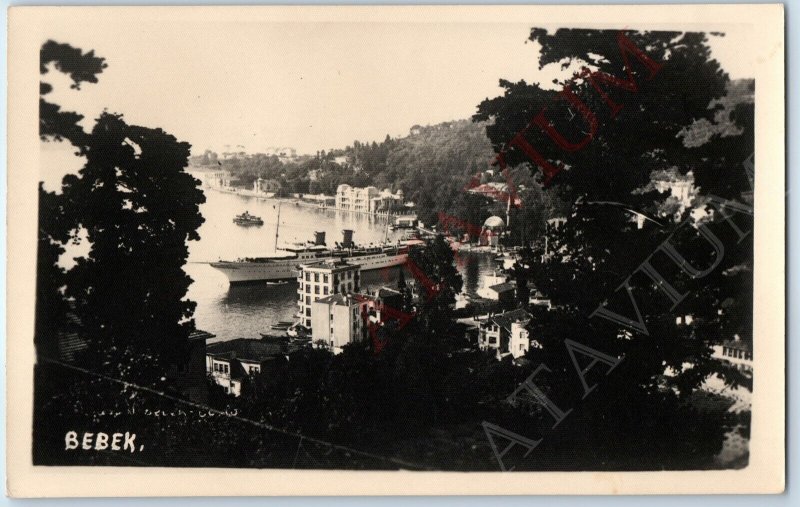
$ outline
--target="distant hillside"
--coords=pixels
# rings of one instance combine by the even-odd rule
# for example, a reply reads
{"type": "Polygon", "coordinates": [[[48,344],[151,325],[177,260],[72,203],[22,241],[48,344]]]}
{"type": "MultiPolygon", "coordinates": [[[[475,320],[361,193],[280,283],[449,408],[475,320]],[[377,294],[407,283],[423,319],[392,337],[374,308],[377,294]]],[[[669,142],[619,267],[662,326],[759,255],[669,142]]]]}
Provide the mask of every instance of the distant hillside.
{"type": "Polygon", "coordinates": [[[226,159],[209,152],[193,158],[192,163],[196,165],[215,165],[231,171],[242,187],[251,187],[256,178],[274,179],[279,182],[284,193],[317,193],[334,194],[337,186],[343,183],[361,187],[370,185],[395,191],[402,188],[407,199],[417,203],[422,219],[431,223],[443,205],[451,202],[475,174],[485,169],[493,154],[491,146],[485,135],[484,125],[464,119],[428,126],[413,126],[408,136],[400,138],[387,137],[381,142],[364,143],[357,141],[345,148],[319,152],[314,156],[291,160],[272,154],[237,155],[226,159]]]}

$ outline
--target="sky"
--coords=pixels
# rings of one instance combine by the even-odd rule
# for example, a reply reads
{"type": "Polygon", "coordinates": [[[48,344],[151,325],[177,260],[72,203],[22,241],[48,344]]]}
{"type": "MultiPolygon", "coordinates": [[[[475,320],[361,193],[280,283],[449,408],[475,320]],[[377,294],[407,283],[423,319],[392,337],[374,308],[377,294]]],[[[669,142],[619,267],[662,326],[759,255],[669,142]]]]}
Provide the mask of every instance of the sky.
{"type": "MultiPolygon", "coordinates": [[[[502,94],[498,79],[549,83],[556,71],[552,68],[538,69],[538,45],[526,41],[532,23],[458,23],[234,22],[195,21],[176,24],[151,19],[135,22],[104,19],[102,23],[50,23],[43,31],[42,43],[49,39],[67,43],[106,58],[108,65],[96,84],[84,83],[79,91],[70,89],[68,76],[52,71],[41,78],[56,88],[47,99],[86,116],[84,126],[87,130],[103,110],[124,114],[127,123],[161,128],[192,145],[195,155],[205,150],[259,152],[274,147],[295,147],[300,154],[348,146],[355,140],[368,142],[406,135],[411,127],[470,117],[482,99],[502,94]]],[[[747,39],[731,35],[711,40],[713,54],[733,78],[748,77],[748,66],[737,50],[747,39]]],[[[66,164],[81,164],[75,160],[64,162],[64,148],[43,143],[43,179],[58,182],[66,164]]]]}

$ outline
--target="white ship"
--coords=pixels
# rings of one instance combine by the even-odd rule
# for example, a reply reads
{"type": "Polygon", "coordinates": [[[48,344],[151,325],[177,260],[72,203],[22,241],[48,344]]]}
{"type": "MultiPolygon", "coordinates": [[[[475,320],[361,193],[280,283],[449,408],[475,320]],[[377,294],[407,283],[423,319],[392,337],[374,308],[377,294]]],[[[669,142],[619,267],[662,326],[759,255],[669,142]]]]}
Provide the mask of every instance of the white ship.
{"type": "Polygon", "coordinates": [[[408,247],[404,245],[387,245],[377,247],[367,248],[344,248],[330,249],[323,245],[314,245],[282,248],[285,254],[266,257],[250,258],[244,258],[233,261],[210,262],[211,266],[223,272],[228,278],[231,284],[259,283],[268,281],[285,280],[292,281],[296,280],[296,269],[299,264],[332,259],[342,259],[352,264],[358,264],[362,271],[368,271],[402,265],[406,262],[407,258],[408,247]]]}
{"type": "MultiPolygon", "coordinates": [[[[410,242],[391,244],[386,243],[382,245],[370,247],[357,247],[352,240],[354,231],[347,229],[343,231],[343,241],[334,248],[328,248],[325,244],[325,232],[315,232],[315,239],[312,244],[289,246],[281,249],[282,253],[277,252],[272,256],[252,258],[243,258],[232,261],[210,262],[211,266],[223,272],[232,284],[262,283],[272,281],[296,281],[296,269],[299,264],[336,259],[345,260],[352,264],[358,264],[362,271],[366,271],[387,268],[404,264],[407,259],[410,242]]],[[[279,204],[275,242],[277,246],[280,220],[280,206],[279,204]]]]}

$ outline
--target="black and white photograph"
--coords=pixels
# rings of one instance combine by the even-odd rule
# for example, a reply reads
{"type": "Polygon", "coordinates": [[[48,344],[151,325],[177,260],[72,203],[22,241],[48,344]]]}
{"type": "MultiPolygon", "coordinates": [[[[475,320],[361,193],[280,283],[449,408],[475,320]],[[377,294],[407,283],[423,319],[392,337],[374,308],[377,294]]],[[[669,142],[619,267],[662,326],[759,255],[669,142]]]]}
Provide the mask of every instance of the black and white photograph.
{"type": "MultiPolygon", "coordinates": [[[[9,445],[33,477],[78,469],[89,482],[106,471],[462,472],[473,493],[531,472],[702,472],[693,491],[783,491],[784,204],[783,15],[780,6],[696,8],[694,17],[625,8],[13,8],[9,11],[9,112],[26,118],[9,130],[9,319],[31,324],[12,331],[9,376],[23,375],[25,440],[9,445]],[[26,198],[14,196],[16,174],[24,173],[26,198]],[[24,137],[25,155],[14,159],[14,141],[24,137]]],[[[681,491],[680,480],[610,489],[681,491]]],[[[45,484],[20,487],[21,496],[48,496],[45,484]]]]}

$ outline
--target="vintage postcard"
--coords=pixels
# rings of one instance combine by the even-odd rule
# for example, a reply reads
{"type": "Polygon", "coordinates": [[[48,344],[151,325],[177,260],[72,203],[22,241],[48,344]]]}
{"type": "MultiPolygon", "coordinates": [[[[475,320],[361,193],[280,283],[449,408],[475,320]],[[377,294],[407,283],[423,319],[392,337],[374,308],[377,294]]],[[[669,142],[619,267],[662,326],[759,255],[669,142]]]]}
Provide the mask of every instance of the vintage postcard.
{"type": "Polygon", "coordinates": [[[749,493],[781,493],[785,475],[785,272],[784,19],[781,5],[664,6],[338,7],[16,7],[9,10],[8,308],[8,494],[17,497],[53,496],[749,493]]]}

